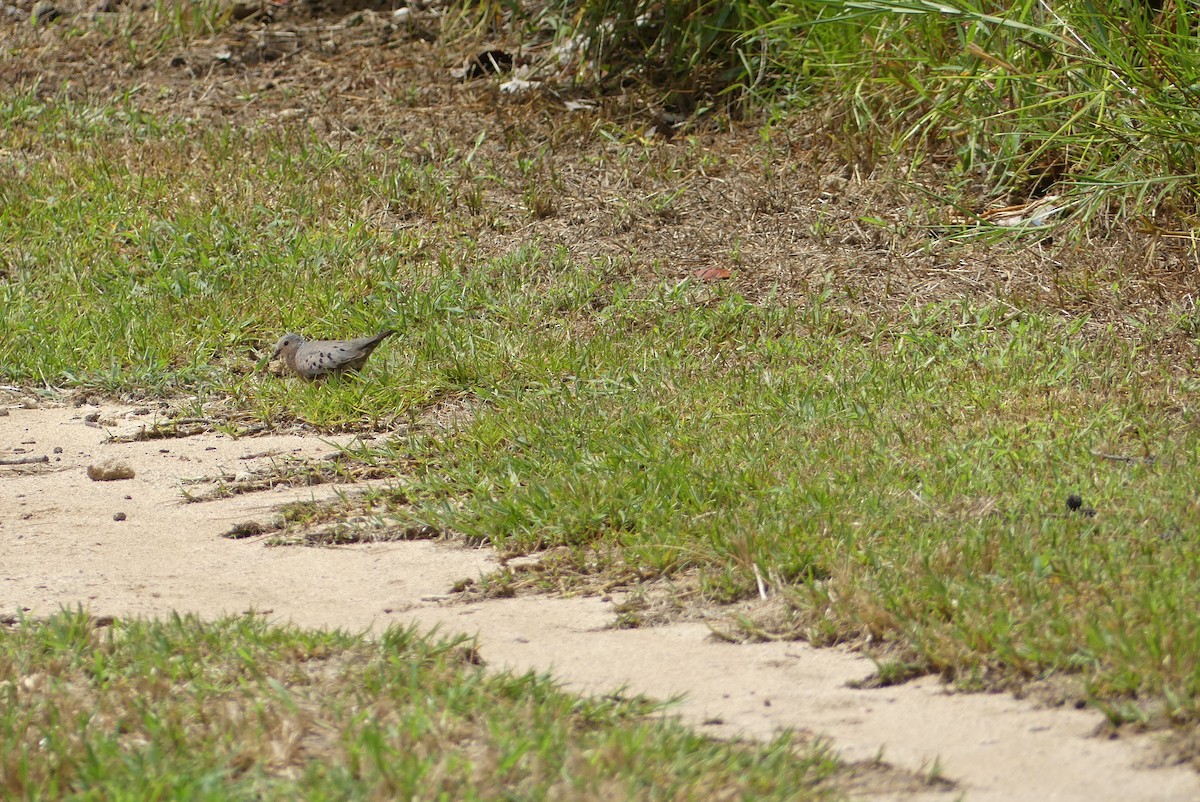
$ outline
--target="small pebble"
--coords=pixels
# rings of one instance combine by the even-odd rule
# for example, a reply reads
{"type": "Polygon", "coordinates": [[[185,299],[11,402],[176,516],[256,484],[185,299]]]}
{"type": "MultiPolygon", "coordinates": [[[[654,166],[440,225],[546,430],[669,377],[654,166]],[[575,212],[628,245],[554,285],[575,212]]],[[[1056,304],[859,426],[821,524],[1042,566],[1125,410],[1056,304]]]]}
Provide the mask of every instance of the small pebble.
{"type": "Polygon", "coordinates": [[[118,512],[113,515],[113,520],[118,522],[127,520],[127,516],[125,512],[118,512]]]}

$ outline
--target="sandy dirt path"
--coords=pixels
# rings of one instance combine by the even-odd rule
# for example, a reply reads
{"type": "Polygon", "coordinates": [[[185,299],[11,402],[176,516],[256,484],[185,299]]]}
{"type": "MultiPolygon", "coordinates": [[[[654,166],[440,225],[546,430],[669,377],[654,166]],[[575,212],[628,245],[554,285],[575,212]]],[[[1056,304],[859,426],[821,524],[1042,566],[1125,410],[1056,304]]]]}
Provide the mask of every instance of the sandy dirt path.
{"type": "Polygon", "coordinates": [[[235,541],[220,536],[237,522],[268,519],[282,502],[328,498],[352,487],[280,488],[201,503],[186,503],[184,493],[204,489],[203,477],[233,477],[282,460],[318,459],[349,439],[275,435],[236,439],[220,434],[124,443],[109,442],[109,433],[131,433],[153,422],[154,413],[113,406],[27,409],[9,406],[0,421],[0,460],[46,455],[50,462],[0,466],[0,615],[23,610],[36,616],[79,604],[99,615],[164,615],[173,610],[211,616],[250,610],[303,625],[377,631],[393,623],[413,621],[477,635],[490,666],[549,671],[570,688],[591,693],[619,688],[660,697],[684,695],[676,710],[685,720],[716,736],[768,737],[783,728],[828,736],[840,754],[851,762],[881,757],[894,766],[926,774],[937,764],[954,789],[891,790],[866,795],[872,799],[958,799],[980,802],[1151,800],[1187,802],[1200,799],[1200,776],[1182,767],[1154,767],[1155,736],[1109,740],[1092,736],[1102,719],[1094,711],[1042,710],[1006,695],[954,695],[932,677],[886,689],[855,690],[846,686],[873,673],[872,662],[841,649],[814,649],[798,642],[732,646],[710,638],[706,625],[693,623],[634,630],[610,630],[611,604],[596,598],[567,599],[530,597],[463,605],[439,601],[454,581],[483,574],[497,565],[489,551],[433,542],[376,543],[334,548],[268,547],[261,536],[235,541]],[[101,482],[88,479],[87,466],[112,457],[135,468],[132,480],[101,482]]]}

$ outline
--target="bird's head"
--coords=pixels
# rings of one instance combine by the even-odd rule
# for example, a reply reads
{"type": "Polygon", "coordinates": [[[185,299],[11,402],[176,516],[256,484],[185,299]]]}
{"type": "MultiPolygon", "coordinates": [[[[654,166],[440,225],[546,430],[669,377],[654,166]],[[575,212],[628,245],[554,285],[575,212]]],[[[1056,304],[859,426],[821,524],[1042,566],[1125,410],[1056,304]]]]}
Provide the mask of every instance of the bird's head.
{"type": "Polygon", "coordinates": [[[294,333],[286,333],[276,344],[270,358],[274,360],[287,350],[294,350],[304,343],[304,339],[301,335],[294,333]]]}

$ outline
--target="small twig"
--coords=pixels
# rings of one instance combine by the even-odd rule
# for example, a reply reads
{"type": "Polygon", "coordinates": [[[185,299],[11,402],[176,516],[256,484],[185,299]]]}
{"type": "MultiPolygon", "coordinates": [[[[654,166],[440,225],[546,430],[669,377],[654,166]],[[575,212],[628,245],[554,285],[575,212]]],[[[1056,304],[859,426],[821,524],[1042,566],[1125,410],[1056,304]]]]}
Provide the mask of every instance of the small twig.
{"type": "Polygon", "coordinates": [[[148,427],[143,424],[141,430],[135,433],[126,435],[109,435],[109,442],[119,443],[138,442],[161,439],[183,438],[193,436],[215,428],[221,421],[213,418],[195,417],[186,417],[153,423],[148,427]],[[195,429],[183,427],[201,427],[195,429]]]}
{"type": "Polygon", "coordinates": [[[768,600],[768,587],[756,562],[753,566],[753,570],[759,595],[762,600],[768,600]]]}
{"type": "Polygon", "coordinates": [[[39,456],[31,456],[7,458],[0,457],[0,465],[10,466],[15,465],[23,465],[43,463],[49,463],[49,458],[46,454],[39,456]]]}
{"type": "Polygon", "coordinates": [[[244,460],[249,460],[272,457],[279,456],[288,452],[283,449],[271,449],[264,451],[241,456],[237,459],[244,460]]]}
{"type": "Polygon", "coordinates": [[[1092,455],[1098,458],[1118,462],[1135,463],[1154,464],[1157,460],[1156,456],[1149,456],[1141,457],[1106,453],[1098,451],[1091,451],[1092,455]]]}

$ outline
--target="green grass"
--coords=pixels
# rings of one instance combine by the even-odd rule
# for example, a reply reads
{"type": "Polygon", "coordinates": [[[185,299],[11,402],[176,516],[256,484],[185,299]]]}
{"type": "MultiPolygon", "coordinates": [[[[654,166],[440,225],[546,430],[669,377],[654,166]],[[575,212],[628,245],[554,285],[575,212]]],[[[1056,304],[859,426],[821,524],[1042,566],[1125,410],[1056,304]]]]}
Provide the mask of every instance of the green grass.
{"type": "MultiPolygon", "coordinates": [[[[96,106],[17,93],[0,105],[0,265],[0,378],[9,383],[99,387],[113,391],[226,398],[264,421],[298,418],[328,429],[407,419],[419,425],[377,457],[408,479],[392,514],[522,552],[565,544],[576,566],[698,577],[703,599],[722,603],[757,596],[756,573],[791,613],[778,632],[821,642],[868,638],[901,646],[908,663],[977,686],[1017,682],[1058,672],[1077,674],[1114,719],[1154,715],[1193,725],[1200,720],[1196,607],[1200,565],[1189,533],[1197,529],[1194,349],[1169,351],[1157,344],[1196,320],[1143,317],[1107,329],[1045,309],[971,299],[872,312],[835,284],[810,288],[802,300],[746,299],[722,287],[581,261],[533,236],[509,253],[481,252],[476,236],[529,223],[527,153],[501,150],[469,160],[470,142],[422,162],[370,141],[334,146],[306,133],[194,130],[152,119],[127,102],[96,106]],[[397,328],[360,378],[310,385],[258,372],[263,350],[287,329],[326,337],[361,333],[397,328]],[[448,429],[420,423],[422,415],[444,402],[469,404],[474,414],[448,429]],[[1081,494],[1096,516],[1067,512],[1070,493],[1081,494]]],[[[636,171],[646,150],[613,147],[596,165],[636,171]]]]}
{"type": "MultiPolygon", "coordinates": [[[[1198,670],[1192,641],[1172,634],[1196,631],[1197,562],[1186,533],[1198,524],[1189,480],[1198,466],[1194,414],[1185,399],[1195,384],[1119,333],[971,303],[912,308],[885,319],[852,312],[829,291],[799,304],[756,304],[709,286],[608,279],[595,267],[531,245],[502,258],[482,259],[451,243],[440,251],[360,222],[360,209],[394,197],[383,154],[226,130],[191,139],[139,117],[53,105],[32,109],[17,98],[8,109],[19,140],[77,126],[73,158],[27,163],[21,180],[4,183],[0,231],[10,272],[3,286],[0,355],[6,381],[87,385],[161,393],[188,386],[228,396],[264,418],[296,416],[324,426],[417,416],[443,399],[467,399],[475,416],[451,431],[422,427],[384,456],[416,475],[406,489],[401,514],[521,553],[563,544],[668,574],[697,569],[708,599],[726,602],[755,595],[755,569],[796,608],[790,633],[826,642],[865,634],[909,645],[929,667],[970,679],[988,672],[1032,678],[1050,670],[1082,671],[1102,699],[1138,694],[1169,698],[1177,715],[1195,716],[1198,670]],[[385,325],[401,329],[360,380],[307,385],[254,372],[262,348],[284,330],[357,334],[385,325]],[[1066,514],[1065,498],[1076,491],[1100,511],[1094,520],[1066,514]],[[1157,459],[1153,464],[1097,459],[1092,452],[1157,459]],[[120,161],[135,139],[139,162],[120,161]],[[265,172],[272,180],[259,192],[252,178],[265,172]]],[[[436,219],[447,241],[473,218],[443,208],[436,219]]]]}
{"type": "Polygon", "coordinates": [[[522,553],[566,544],[579,550],[578,564],[626,562],[668,575],[697,568],[709,600],[730,601],[756,595],[755,570],[795,608],[788,634],[825,642],[864,636],[910,645],[930,668],[970,682],[1040,677],[1054,670],[1082,672],[1100,699],[1155,696],[1168,701],[1172,716],[1194,719],[1200,671],[1195,633],[1200,623],[1189,602],[1200,590],[1200,562],[1188,533],[1200,525],[1191,478],[1199,466],[1195,413],[1186,400],[1196,385],[1113,333],[1083,334],[1084,324],[961,304],[911,310],[908,320],[882,320],[835,312],[818,302],[798,307],[757,307],[733,295],[696,304],[708,290],[677,288],[585,315],[596,335],[534,344],[522,363],[522,386],[479,388],[484,404],[473,422],[452,433],[427,432],[397,444],[391,458],[417,459],[416,482],[405,487],[406,515],[522,553]],[[1074,492],[1099,511],[1091,518],[1068,511],[1065,501],[1074,492]]]}
{"type": "Polygon", "coordinates": [[[419,636],[413,629],[393,628],[377,637],[267,625],[253,615],[205,622],[189,617],[160,621],[122,620],[100,627],[82,613],[63,612],[42,621],[26,621],[0,630],[0,789],[6,799],[193,799],[197,800],[388,799],[695,799],[699,798],[816,799],[831,795],[817,786],[832,775],[836,765],[823,750],[781,738],[767,745],[747,746],[709,741],[662,717],[647,700],[610,697],[582,700],[561,692],[544,676],[484,671],[469,640],[419,636]]]}
{"type": "Polygon", "coordinates": [[[0,302],[11,311],[0,323],[5,352],[0,372],[5,378],[162,392],[172,387],[210,383],[232,371],[250,372],[259,353],[286,330],[367,332],[396,319],[401,288],[386,281],[420,245],[367,228],[354,209],[342,207],[349,194],[358,203],[382,207],[398,192],[386,180],[357,174],[372,158],[344,153],[311,140],[256,138],[228,129],[188,141],[178,129],[161,129],[120,108],[82,109],[67,103],[46,105],[18,95],[0,112],[13,126],[5,141],[16,150],[31,145],[35,155],[7,166],[0,187],[0,241],[5,242],[7,280],[0,287],[0,302]],[[39,147],[62,138],[73,152],[71,159],[38,158],[39,147]],[[11,351],[38,342],[36,360],[14,359],[11,351]]]}

